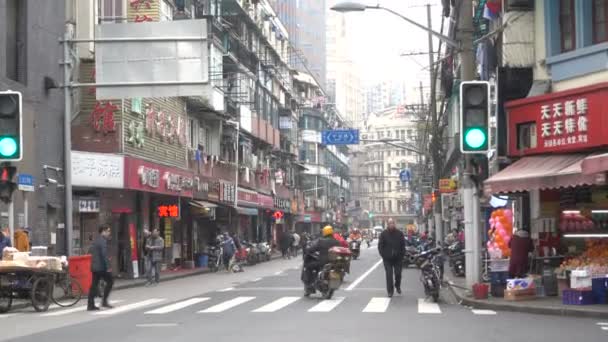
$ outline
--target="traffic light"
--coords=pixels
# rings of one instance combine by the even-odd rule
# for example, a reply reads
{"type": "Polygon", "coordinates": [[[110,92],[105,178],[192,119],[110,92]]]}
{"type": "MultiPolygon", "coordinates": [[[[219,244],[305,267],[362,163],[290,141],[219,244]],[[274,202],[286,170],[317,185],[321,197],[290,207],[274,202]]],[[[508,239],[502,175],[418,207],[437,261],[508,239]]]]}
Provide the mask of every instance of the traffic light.
{"type": "Polygon", "coordinates": [[[490,86],[488,82],[484,81],[469,81],[460,83],[460,132],[461,136],[460,141],[460,149],[462,153],[469,154],[476,154],[487,153],[489,149],[490,135],[489,120],[490,122],[490,86]]]}
{"type": "Polygon", "coordinates": [[[3,202],[8,203],[11,201],[13,193],[17,187],[17,185],[14,181],[14,177],[16,172],[16,167],[4,165],[0,167],[0,198],[3,202]]]}
{"type": "Polygon", "coordinates": [[[20,161],[22,158],[22,126],[21,122],[22,114],[22,96],[20,92],[12,91],[0,92],[0,161],[20,161]]]}

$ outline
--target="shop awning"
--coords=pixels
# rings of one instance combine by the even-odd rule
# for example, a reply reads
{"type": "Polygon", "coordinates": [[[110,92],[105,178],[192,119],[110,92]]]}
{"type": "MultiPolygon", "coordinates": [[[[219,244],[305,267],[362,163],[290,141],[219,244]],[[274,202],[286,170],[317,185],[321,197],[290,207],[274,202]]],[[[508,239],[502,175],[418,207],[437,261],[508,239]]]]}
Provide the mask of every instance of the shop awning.
{"type": "Polygon", "coordinates": [[[566,187],[572,187],[584,185],[593,185],[596,181],[595,175],[586,175],[582,173],[582,164],[588,154],[573,154],[567,155],[529,156],[521,159],[501,171],[484,182],[484,193],[491,194],[517,192],[527,191],[541,189],[552,189],[566,187]]]}
{"type": "Polygon", "coordinates": [[[608,153],[603,153],[601,154],[593,155],[588,157],[583,160],[582,165],[582,173],[586,175],[596,174],[597,173],[608,172],[608,153]]]}
{"type": "Polygon", "coordinates": [[[190,200],[190,205],[201,208],[217,208],[217,206],[216,204],[204,201],[198,201],[192,200],[191,202],[190,200]]]}
{"type": "Polygon", "coordinates": [[[251,216],[257,216],[258,214],[258,210],[254,208],[238,207],[237,210],[238,214],[242,215],[251,216]]]}

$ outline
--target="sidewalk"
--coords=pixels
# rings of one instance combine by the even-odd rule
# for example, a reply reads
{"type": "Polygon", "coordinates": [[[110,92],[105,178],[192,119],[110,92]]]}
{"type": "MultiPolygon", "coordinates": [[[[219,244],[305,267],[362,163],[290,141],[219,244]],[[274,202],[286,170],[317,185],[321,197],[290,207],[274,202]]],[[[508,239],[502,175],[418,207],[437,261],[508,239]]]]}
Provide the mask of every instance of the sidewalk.
{"type": "Polygon", "coordinates": [[[561,297],[538,297],[534,299],[525,301],[507,301],[502,298],[498,298],[490,297],[485,300],[477,300],[472,297],[471,290],[464,289],[465,285],[465,278],[453,278],[448,281],[450,290],[459,302],[459,304],[473,307],[477,309],[483,309],[509,311],[537,314],[581,317],[608,318],[608,305],[563,305],[561,297]]]}

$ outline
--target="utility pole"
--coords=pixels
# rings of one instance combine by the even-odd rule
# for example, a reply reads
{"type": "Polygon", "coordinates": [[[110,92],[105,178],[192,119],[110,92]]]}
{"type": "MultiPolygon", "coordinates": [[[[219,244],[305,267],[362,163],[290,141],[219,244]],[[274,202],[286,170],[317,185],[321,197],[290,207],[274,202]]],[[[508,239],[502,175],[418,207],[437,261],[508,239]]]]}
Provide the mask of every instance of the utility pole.
{"type": "MultiPolygon", "coordinates": [[[[439,135],[439,128],[438,117],[436,107],[436,76],[434,72],[433,33],[429,30],[432,30],[432,20],[431,5],[427,3],[427,27],[429,28],[428,35],[428,54],[429,58],[430,90],[429,108],[431,119],[432,134],[431,147],[431,152],[433,163],[433,191],[437,190],[439,185],[439,180],[441,176],[441,157],[440,153],[441,139],[439,135]]],[[[441,216],[441,204],[440,197],[438,196],[436,202],[434,205],[434,216],[435,238],[437,242],[443,242],[443,226],[441,216]]]]}
{"type": "MultiPolygon", "coordinates": [[[[477,188],[471,177],[474,171],[471,167],[471,157],[467,154],[465,157],[465,169],[463,181],[463,197],[464,211],[465,233],[465,256],[466,282],[469,287],[478,282],[480,278],[481,244],[480,208],[477,188]]],[[[473,48],[473,37],[472,6],[471,0],[461,0],[459,14],[459,31],[461,46],[460,56],[461,62],[461,81],[470,81],[475,79],[475,70],[473,48]]]]}

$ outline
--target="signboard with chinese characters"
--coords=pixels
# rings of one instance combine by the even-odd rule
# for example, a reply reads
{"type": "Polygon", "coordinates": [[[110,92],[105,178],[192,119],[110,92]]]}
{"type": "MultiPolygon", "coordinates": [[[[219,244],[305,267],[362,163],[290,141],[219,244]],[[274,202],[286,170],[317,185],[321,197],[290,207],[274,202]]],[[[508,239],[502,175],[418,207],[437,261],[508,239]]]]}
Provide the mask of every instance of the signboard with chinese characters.
{"type": "Polygon", "coordinates": [[[72,151],[71,155],[72,159],[72,182],[74,186],[109,188],[115,188],[119,189],[124,187],[124,157],[120,155],[101,153],[82,152],[78,151],[72,151]]]}
{"type": "Polygon", "coordinates": [[[238,195],[238,204],[240,205],[257,207],[258,203],[258,193],[253,191],[248,190],[241,188],[239,188],[238,195]]]}
{"type": "Polygon", "coordinates": [[[556,152],[560,153],[582,151],[595,147],[608,145],[608,116],[606,116],[606,109],[608,105],[608,83],[597,84],[597,85],[518,100],[507,103],[509,145],[508,155],[516,156],[556,152]]]}
{"type": "Polygon", "coordinates": [[[177,196],[192,197],[194,188],[194,178],[193,174],[187,171],[169,167],[131,157],[125,157],[125,167],[126,171],[125,188],[135,190],[146,191],[177,196]]]}
{"type": "Polygon", "coordinates": [[[440,193],[448,193],[455,192],[457,189],[457,184],[455,180],[448,178],[446,179],[440,179],[439,182],[439,187],[440,193]]]}
{"type": "Polygon", "coordinates": [[[164,218],[162,217],[178,218],[180,217],[179,206],[175,204],[171,204],[167,205],[162,204],[157,207],[158,218],[159,217],[164,218]]]}
{"type": "Polygon", "coordinates": [[[234,184],[232,183],[225,182],[221,182],[220,184],[219,199],[221,202],[230,203],[234,203],[235,197],[236,188],[234,184]]]}

